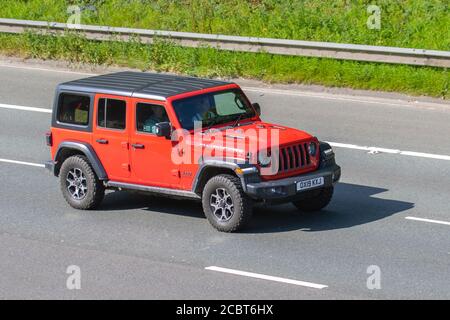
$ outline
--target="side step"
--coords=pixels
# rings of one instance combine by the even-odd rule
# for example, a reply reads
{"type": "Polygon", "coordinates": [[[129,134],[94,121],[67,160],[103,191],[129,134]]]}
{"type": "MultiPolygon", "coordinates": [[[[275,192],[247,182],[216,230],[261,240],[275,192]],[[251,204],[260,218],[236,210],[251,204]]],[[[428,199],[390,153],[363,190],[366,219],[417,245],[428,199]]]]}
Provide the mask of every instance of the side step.
{"type": "Polygon", "coordinates": [[[200,199],[200,196],[195,193],[191,191],[158,187],[135,184],[126,183],[113,181],[109,181],[105,183],[106,187],[111,187],[123,189],[135,190],[152,193],[158,194],[162,194],[171,196],[182,197],[187,198],[200,199]]]}

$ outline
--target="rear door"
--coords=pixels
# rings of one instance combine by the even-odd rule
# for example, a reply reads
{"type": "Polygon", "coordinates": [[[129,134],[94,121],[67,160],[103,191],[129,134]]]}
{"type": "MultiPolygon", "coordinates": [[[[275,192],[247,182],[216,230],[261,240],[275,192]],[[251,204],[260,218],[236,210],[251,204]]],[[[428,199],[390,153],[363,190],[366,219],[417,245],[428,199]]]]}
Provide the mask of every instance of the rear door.
{"type": "Polygon", "coordinates": [[[95,100],[95,109],[93,131],[93,145],[95,150],[103,165],[110,180],[128,182],[130,175],[129,146],[129,134],[128,130],[129,124],[129,105],[130,99],[125,97],[109,95],[96,95],[95,100]]]}

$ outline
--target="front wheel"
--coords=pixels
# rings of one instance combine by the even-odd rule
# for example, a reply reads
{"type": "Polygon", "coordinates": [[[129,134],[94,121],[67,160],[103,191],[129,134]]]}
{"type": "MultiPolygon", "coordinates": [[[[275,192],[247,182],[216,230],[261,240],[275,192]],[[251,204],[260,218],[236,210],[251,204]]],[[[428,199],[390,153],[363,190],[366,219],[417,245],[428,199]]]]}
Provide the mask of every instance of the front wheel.
{"type": "Polygon", "coordinates": [[[309,192],[312,193],[312,196],[298,201],[294,201],[293,204],[301,211],[307,212],[311,212],[318,211],[326,207],[330,202],[332,198],[334,189],[333,187],[328,187],[330,188],[326,188],[319,190],[314,190],[309,192]]]}
{"type": "Polygon", "coordinates": [[[62,164],[59,177],[61,190],[65,199],[69,205],[76,209],[87,210],[96,208],[100,204],[104,197],[105,189],[102,183],[97,177],[90,164],[85,156],[76,155],[66,159],[62,164]]]}
{"type": "Polygon", "coordinates": [[[239,177],[225,174],[212,177],[205,185],[202,196],[202,204],[204,212],[209,222],[218,230],[224,232],[233,232],[242,229],[250,219],[252,214],[252,202],[243,191],[239,177]]]}

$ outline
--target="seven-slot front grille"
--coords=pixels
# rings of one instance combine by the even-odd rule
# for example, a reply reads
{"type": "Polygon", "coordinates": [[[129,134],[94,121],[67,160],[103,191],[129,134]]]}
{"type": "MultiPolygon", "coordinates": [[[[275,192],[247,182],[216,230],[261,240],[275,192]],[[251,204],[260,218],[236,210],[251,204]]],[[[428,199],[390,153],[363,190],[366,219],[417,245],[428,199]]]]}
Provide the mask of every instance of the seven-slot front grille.
{"type": "Polygon", "coordinates": [[[283,172],[300,169],[300,168],[307,167],[311,165],[311,157],[308,150],[308,143],[303,143],[282,147],[279,151],[279,172],[283,172]]]}

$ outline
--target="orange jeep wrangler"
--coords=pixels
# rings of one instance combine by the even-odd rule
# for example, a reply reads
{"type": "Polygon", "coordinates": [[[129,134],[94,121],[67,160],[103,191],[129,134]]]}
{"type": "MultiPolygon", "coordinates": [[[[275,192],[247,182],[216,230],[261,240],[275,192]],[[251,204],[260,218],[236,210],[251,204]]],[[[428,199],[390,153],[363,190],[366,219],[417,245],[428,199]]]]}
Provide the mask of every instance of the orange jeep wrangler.
{"type": "Polygon", "coordinates": [[[292,202],[300,211],[315,211],[324,208],[331,200],[334,186],[340,178],[340,167],[336,165],[334,153],[330,145],[303,131],[264,122],[260,119],[260,105],[250,102],[237,84],[220,81],[151,73],[122,72],[77,80],[61,84],[57,87],[52,116],[51,130],[46,135],[47,145],[51,147],[51,160],[45,165],[60,181],[61,190],[67,203],[77,209],[94,209],[101,203],[106,189],[142,191],[167,196],[200,199],[208,221],[219,231],[231,232],[242,228],[250,220],[253,204],[257,202],[275,203],[292,202]]]}

